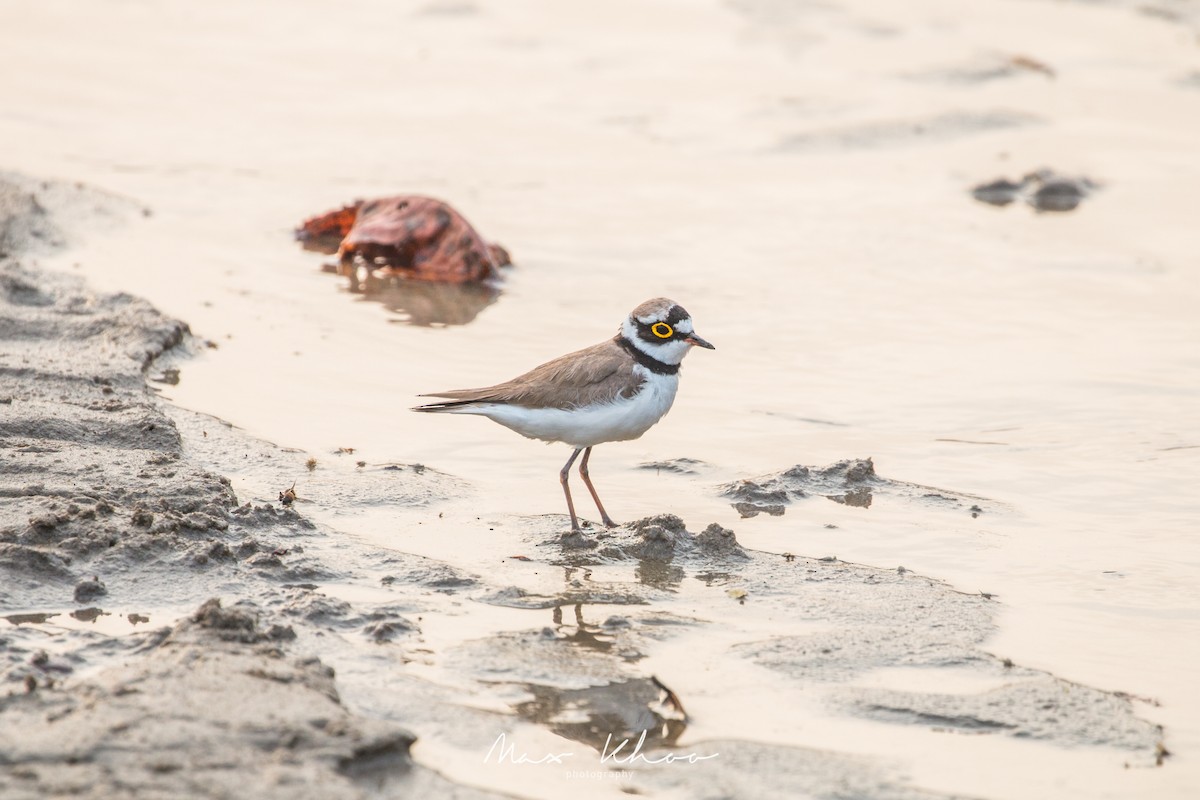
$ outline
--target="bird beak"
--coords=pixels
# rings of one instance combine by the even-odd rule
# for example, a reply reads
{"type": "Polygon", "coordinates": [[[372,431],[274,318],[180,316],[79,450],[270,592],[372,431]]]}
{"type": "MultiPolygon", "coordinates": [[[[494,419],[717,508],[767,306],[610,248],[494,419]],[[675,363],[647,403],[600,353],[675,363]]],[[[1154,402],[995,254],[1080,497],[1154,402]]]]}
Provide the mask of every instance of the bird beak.
{"type": "Polygon", "coordinates": [[[694,333],[686,335],[683,340],[692,345],[701,347],[706,349],[715,350],[715,346],[694,333]]]}

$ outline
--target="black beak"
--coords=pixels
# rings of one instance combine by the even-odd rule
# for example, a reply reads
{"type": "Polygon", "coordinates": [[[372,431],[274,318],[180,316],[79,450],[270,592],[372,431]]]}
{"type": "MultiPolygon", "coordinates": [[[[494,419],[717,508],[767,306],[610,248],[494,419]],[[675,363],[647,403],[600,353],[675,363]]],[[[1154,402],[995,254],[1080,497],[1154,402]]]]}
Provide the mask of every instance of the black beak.
{"type": "Polygon", "coordinates": [[[690,333],[682,339],[692,345],[701,347],[706,349],[715,350],[715,346],[694,333],[690,333]]]}

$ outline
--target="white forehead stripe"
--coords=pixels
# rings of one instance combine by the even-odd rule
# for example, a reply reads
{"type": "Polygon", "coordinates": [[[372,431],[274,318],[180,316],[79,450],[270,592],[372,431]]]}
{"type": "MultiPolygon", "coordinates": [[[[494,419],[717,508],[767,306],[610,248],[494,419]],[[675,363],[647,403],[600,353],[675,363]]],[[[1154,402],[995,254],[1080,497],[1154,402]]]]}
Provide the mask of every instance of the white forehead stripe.
{"type": "MultiPolygon", "coordinates": [[[[646,315],[633,317],[639,322],[643,324],[650,324],[656,322],[666,322],[673,307],[661,307],[646,315]]],[[[683,317],[676,325],[676,327],[686,324],[690,325],[690,317],[683,317]]]]}

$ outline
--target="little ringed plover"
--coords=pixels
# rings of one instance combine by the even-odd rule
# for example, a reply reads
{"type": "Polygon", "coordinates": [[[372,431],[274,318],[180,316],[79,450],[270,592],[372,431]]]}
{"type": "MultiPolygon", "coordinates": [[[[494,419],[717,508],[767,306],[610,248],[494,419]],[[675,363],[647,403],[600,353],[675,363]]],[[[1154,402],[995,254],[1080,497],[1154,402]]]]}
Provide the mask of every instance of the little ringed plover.
{"type": "Polygon", "coordinates": [[[568,483],[570,469],[582,452],[579,472],[608,528],[616,525],[606,512],[589,477],[588,462],[593,446],[607,442],[632,440],[641,436],[670,410],[678,388],[680,363],[694,345],[713,350],[714,346],[696,334],[688,311],[667,298],[655,298],[642,303],[630,313],[612,339],[549,361],[509,381],[488,387],[421,394],[445,400],[419,406],[414,411],[482,415],[529,438],[564,443],[575,449],[559,474],[574,532],[580,531],[568,483]]]}

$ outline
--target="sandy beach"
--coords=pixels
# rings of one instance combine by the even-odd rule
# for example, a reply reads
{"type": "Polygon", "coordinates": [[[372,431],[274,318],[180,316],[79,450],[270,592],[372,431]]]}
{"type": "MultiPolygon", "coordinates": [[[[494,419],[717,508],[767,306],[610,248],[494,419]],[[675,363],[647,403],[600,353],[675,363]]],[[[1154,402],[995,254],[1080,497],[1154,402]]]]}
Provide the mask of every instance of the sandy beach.
{"type": "Polygon", "coordinates": [[[0,795],[7,797],[556,797],[1188,798],[1200,783],[1200,702],[1192,677],[1200,652],[1196,483],[1200,475],[1200,233],[1188,196],[1200,172],[1200,5],[991,0],[973,5],[767,2],[566,4],[449,2],[190,6],[173,2],[50,3],[1,10],[0,137],[7,154],[0,177],[0,795]],[[570,537],[557,474],[566,455],[479,420],[409,414],[420,392],[495,382],[609,336],[635,303],[660,294],[680,300],[718,350],[690,355],[673,412],[639,441],[597,447],[591,471],[620,527],[570,537]],[[459,292],[400,284],[378,294],[358,292],[292,239],[300,220],[355,200],[405,193],[441,196],[514,256],[494,290],[459,292]]]}

